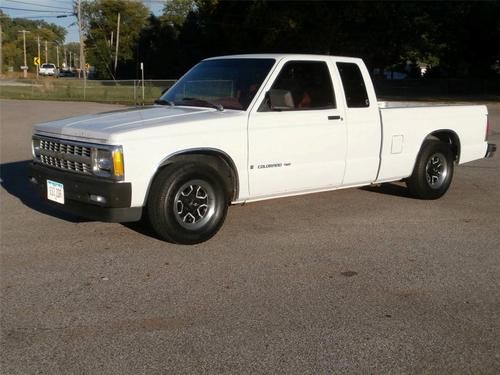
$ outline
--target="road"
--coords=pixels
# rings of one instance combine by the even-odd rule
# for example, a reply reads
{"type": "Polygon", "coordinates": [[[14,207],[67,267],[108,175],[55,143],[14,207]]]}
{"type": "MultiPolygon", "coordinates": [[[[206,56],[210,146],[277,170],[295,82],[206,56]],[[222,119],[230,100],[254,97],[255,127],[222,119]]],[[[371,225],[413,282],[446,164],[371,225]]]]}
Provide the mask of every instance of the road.
{"type": "MultiPolygon", "coordinates": [[[[194,246],[178,246],[159,241],[139,226],[95,222],[64,215],[43,206],[26,180],[24,169],[31,156],[30,137],[33,123],[69,116],[118,108],[102,104],[1,100],[1,175],[0,202],[1,224],[1,374],[327,374],[338,373],[381,374],[426,373],[499,374],[500,366],[500,156],[457,167],[451,190],[439,201],[422,201],[409,198],[400,184],[323,193],[230,207],[224,228],[209,242],[194,246]]],[[[488,104],[495,133],[490,140],[500,145],[500,104],[488,104]]]]}

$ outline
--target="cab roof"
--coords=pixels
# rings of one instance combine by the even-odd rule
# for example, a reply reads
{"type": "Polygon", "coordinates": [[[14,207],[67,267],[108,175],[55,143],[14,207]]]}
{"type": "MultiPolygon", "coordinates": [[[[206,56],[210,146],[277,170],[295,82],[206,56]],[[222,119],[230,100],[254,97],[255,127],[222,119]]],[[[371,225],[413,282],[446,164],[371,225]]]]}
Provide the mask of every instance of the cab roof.
{"type": "Polygon", "coordinates": [[[348,62],[359,62],[363,60],[359,58],[340,56],[327,55],[313,54],[298,54],[276,53],[264,53],[262,54],[242,54],[234,55],[218,56],[204,59],[203,61],[211,60],[224,59],[240,59],[244,58],[263,59],[275,59],[277,62],[283,59],[298,60],[312,60],[329,58],[334,60],[348,62]]]}

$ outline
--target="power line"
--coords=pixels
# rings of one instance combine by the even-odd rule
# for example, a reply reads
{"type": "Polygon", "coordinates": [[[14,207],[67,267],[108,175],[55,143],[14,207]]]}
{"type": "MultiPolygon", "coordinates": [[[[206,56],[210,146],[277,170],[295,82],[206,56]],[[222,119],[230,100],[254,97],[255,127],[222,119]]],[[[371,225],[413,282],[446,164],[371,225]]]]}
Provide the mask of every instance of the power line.
{"type": "Polygon", "coordinates": [[[50,13],[68,13],[72,14],[74,12],[69,12],[50,10],[43,10],[31,9],[8,7],[0,6],[0,9],[14,10],[21,11],[39,12],[50,13]]]}
{"type": "MultiPolygon", "coordinates": [[[[60,18],[59,16],[49,15],[47,16],[23,16],[22,18],[25,19],[38,19],[55,18],[60,18]]],[[[16,17],[13,18],[19,18],[17,17],[16,17]]]]}
{"type": "Polygon", "coordinates": [[[61,9],[71,11],[73,10],[69,8],[57,7],[58,6],[41,5],[34,3],[22,1],[14,0],[4,0],[9,2],[16,3],[30,5],[39,7],[57,9],[61,9]]]}

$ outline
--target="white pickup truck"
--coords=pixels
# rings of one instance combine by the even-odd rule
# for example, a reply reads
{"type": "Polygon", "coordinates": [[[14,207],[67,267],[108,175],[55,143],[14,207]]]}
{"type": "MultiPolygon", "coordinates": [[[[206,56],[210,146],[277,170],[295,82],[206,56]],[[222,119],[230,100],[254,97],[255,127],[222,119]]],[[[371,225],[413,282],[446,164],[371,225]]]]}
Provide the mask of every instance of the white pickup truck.
{"type": "Polygon", "coordinates": [[[55,65],[56,64],[46,63],[44,65],[43,63],[39,69],[39,73],[40,75],[51,76],[55,76],[56,74],[57,69],[55,65]]]}
{"type": "Polygon", "coordinates": [[[43,198],[53,205],[77,215],[99,220],[116,222],[137,221],[145,217],[160,238],[171,242],[187,244],[199,243],[212,237],[222,225],[229,205],[252,201],[394,181],[404,180],[413,195],[423,199],[437,199],[446,192],[452,180],[454,165],[492,156],[497,147],[485,141],[489,131],[486,106],[431,106],[378,103],[369,74],[362,60],[355,58],[313,55],[257,54],[210,58],[202,61],[190,70],[153,105],[67,119],[36,125],[32,139],[33,161],[29,168],[30,180],[38,185],[43,198]]]}

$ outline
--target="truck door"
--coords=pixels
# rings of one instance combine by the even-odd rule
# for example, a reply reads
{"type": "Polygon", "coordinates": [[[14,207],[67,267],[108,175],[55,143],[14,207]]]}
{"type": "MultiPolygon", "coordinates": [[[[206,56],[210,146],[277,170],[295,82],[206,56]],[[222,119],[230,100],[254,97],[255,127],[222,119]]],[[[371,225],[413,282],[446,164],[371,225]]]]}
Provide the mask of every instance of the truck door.
{"type": "Polygon", "coordinates": [[[249,158],[248,167],[250,195],[254,197],[269,196],[341,186],[344,174],[346,150],[346,129],[343,111],[338,108],[335,93],[338,89],[339,83],[332,79],[331,71],[335,67],[326,59],[319,58],[312,61],[283,61],[264,88],[264,92],[249,116],[248,136],[249,144],[249,158]]]}
{"type": "Polygon", "coordinates": [[[343,185],[353,185],[370,183],[376,180],[380,161],[381,137],[381,123],[378,105],[370,76],[360,59],[359,63],[348,59],[348,61],[337,61],[336,66],[340,76],[344,94],[345,117],[347,125],[347,145],[346,168],[343,185]]]}

